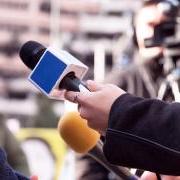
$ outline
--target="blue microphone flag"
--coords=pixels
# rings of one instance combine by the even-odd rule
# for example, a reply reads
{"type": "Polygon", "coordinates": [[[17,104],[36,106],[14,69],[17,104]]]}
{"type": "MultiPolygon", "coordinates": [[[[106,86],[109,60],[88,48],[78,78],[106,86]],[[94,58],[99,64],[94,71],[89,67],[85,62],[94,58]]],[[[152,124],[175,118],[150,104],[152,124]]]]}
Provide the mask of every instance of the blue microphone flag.
{"type": "Polygon", "coordinates": [[[32,72],[29,77],[29,80],[42,91],[46,94],[49,94],[56,84],[56,83],[59,79],[59,78],[62,74],[67,66],[64,62],[49,51],[47,50],[41,58],[39,62],[36,66],[32,72]]]}

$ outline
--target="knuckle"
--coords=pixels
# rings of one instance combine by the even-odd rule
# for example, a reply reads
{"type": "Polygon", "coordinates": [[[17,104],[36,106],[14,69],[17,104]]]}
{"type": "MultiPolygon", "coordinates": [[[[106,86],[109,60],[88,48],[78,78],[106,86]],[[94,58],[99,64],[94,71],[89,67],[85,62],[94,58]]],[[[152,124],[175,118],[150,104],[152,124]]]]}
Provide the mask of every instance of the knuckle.
{"type": "Polygon", "coordinates": [[[87,119],[87,115],[83,109],[83,108],[80,107],[79,110],[80,115],[83,119],[87,119]]]}

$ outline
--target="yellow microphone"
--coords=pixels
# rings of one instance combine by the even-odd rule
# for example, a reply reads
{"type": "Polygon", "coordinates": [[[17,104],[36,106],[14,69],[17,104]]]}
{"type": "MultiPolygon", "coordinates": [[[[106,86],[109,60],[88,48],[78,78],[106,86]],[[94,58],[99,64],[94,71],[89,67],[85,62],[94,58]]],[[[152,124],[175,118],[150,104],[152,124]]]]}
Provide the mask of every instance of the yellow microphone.
{"type": "Polygon", "coordinates": [[[77,111],[73,111],[71,112],[66,112],[62,118],[60,118],[58,125],[58,130],[62,139],[66,142],[68,146],[72,148],[75,152],[80,153],[84,153],[90,156],[102,165],[108,170],[114,173],[117,177],[117,178],[127,180],[137,180],[138,178],[130,173],[128,169],[123,167],[115,166],[109,163],[104,156],[102,149],[102,143],[100,140],[100,134],[96,131],[87,126],[87,120],[83,119],[77,111]]]}
{"type": "Polygon", "coordinates": [[[58,129],[61,136],[67,144],[68,145],[76,152],[79,153],[86,153],[92,149],[97,143],[100,138],[100,134],[96,131],[87,126],[87,120],[83,119],[77,111],[71,111],[73,112],[68,112],[64,114],[64,115],[60,120],[58,125],[58,129]]]}

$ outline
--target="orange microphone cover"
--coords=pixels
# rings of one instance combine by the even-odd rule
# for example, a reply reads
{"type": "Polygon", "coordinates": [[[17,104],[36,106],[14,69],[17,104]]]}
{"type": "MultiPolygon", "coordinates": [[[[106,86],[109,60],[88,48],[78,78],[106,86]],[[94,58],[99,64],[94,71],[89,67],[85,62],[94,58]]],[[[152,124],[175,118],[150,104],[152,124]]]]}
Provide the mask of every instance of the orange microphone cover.
{"type": "Polygon", "coordinates": [[[58,126],[58,130],[61,136],[68,145],[75,151],[79,153],[86,153],[94,147],[97,143],[100,137],[100,134],[96,131],[87,126],[87,120],[83,119],[80,115],[79,112],[74,111],[72,112],[68,112],[64,114],[62,118],[61,117],[58,126]]]}

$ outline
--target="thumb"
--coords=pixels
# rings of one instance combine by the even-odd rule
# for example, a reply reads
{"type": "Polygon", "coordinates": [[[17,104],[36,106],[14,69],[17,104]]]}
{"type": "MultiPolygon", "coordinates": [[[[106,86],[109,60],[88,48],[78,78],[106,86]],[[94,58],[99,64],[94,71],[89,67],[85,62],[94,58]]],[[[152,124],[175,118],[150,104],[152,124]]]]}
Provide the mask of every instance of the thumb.
{"type": "Polygon", "coordinates": [[[92,80],[88,80],[86,83],[89,90],[92,92],[100,90],[104,87],[103,86],[101,83],[98,83],[92,80]]]}
{"type": "Polygon", "coordinates": [[[157,180],[157,178],[156,174],[151,172],[145,171],[142,175],[140,179],[141,180],[157,180]]]}
{"type": "Polygon", "coordinates": [[[89,96],[90,92],[81,92],[67,91],[67,93],[66,91],[64,95],[65,97],[65,98],[71,102],[75,103],[79,103],[77,104],[81,103],[81,104],[85,102],[86,97],[89,96]]]}
{"type": "Polygon", "coordinates": [[[103,87],[103,85],[94,81],[90,80],[89,79],[86,83],[87,87],[89,90],[90,91],[82,92],[67,91],[64,93],[65,99],[66,99],[70,101],[71,102],[81,104],[85,102],[86,97],[90,95],[92,91],[93,92],[94,92],[102,89],[103,87]]]}

